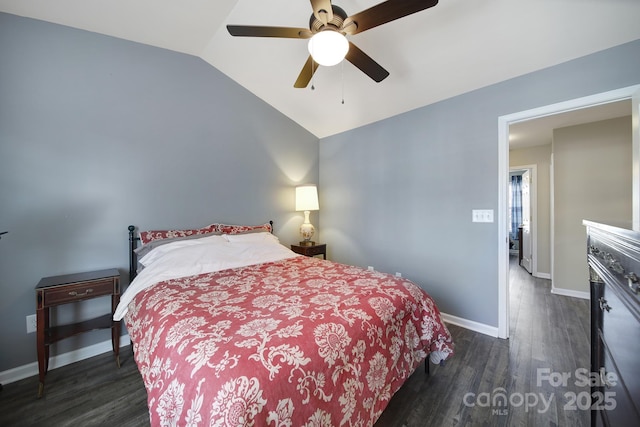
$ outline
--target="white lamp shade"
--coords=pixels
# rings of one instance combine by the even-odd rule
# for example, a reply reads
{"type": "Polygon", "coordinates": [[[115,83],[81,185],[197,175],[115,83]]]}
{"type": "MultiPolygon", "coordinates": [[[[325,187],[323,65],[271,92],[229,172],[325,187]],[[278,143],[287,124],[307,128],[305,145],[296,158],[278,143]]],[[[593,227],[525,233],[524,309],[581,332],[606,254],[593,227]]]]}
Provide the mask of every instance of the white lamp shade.
{"type": "Polygon", "coordinates": [[[310,38],[308,45],[308,51],[317,63],[324,66],[332,66],[341,62],[345,57],[349,49],[349,43],[345,36],[337,31],[326,30],[317,33],[310,38]]]}
{"type": "Polygon", "coordinates": [[[305,185],[296,187],[296,211],[304,211],[319,210],[319,206],[318,199],[317,189],[316,185],[305,185]]]}

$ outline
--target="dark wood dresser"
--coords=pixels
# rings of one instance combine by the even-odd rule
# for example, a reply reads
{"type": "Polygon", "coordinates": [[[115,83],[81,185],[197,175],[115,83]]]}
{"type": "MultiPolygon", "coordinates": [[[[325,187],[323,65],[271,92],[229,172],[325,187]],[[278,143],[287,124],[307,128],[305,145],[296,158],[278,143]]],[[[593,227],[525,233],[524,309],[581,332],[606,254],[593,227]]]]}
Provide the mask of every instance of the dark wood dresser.
{"type": "Polygon", "coordinates": [[[583,221],[587,231],[587,251],[590,279],[591,313],[591,396],[592,426],[640,426],[640,297],[639,293],[640,259],[640,232],[587,221],[583,221]]]}

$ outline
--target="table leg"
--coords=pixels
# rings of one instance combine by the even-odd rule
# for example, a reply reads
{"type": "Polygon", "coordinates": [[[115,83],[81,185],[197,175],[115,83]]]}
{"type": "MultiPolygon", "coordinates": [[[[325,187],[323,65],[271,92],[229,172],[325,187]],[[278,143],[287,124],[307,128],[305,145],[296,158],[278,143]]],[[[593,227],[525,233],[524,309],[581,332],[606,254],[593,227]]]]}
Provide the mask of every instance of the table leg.
{"type": "Polygon", "coordinates": [[[44,318],[48,316],[48,309],[42,308],[38,308],[36,313],[37,319],[37,351],[39,374],[39,381],[38,398],[42,397],[44,386],[44,378],[48,368],[48,347],[45,342],[45,332],[47,328],[47,323],[44,318]]]}
{"type": "Polygon", "coordinates": [[[115,321],[112,330],[112,343],[113,351],[115,355],[117,366],[120,367],[119,351],[120,343],[120,323],[118,320],[116,323],[115,321]]]}
{"type": "MultiPolygon", "coordinates": [[[[118,368],[120,368],[120,364],[119,353],[120,342],[121,322],[119,321],[114,321],[112,329],[112,346],[118,368]]],[[[112,313],[114,313],[117,306],[119,302],[119,293],[117,293],[112,296],[112,313]]]]}

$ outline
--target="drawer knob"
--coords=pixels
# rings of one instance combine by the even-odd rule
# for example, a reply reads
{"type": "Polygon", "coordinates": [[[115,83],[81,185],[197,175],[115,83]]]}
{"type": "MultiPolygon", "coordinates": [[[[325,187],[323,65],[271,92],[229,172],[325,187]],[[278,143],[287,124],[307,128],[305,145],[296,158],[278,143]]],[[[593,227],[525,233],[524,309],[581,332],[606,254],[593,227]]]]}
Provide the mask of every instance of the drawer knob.
{"type": "Polygon", "coordinates": [[[93,289],[89,288],[84,291],[86,292],[80,293],[73,291],[69,292],[69,295],[74,297],[83,296],[87,295],[93,292],[93,289]]]}
{"type": "Polygon", "coordinates": [[[608,304],[606,299],[603,298],[605,297],[600,297],[598,301],[599,301],[600,310],[609,312],[611,309],[611,308],[608,304]]]}
{"type": "Polygon", "coordinates": [[[631,290],[634,294],[638,294],[639,288],[640,288],[639,279],[636,275],[636,274],[632,272],[624,276],[628,281],[628,285],[631,290]]]}

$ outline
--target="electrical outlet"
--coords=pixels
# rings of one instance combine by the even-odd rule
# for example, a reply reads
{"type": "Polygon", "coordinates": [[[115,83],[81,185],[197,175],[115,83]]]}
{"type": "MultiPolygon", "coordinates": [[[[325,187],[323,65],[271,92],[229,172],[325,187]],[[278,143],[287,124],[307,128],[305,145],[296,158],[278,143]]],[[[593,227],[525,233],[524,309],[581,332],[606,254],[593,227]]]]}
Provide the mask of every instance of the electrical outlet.
{"type": "Polygon", "coordinates": [[[369,266],[367,267],[368,271],[374,271],[374,267],[373,266],[369,266]]]}
{"type": "Polygon", "coordinates": [[[27,333],[32,333],[36,332],[37,326],[37,322],[36,313],[32,315],[26,316],[26,325],[27,333]]]}
{"type": "Polygon", "coordinates": [[[401,278],[402,276],[403,275],[399,272],[396,272],[395,275],[396,277],[401,278]]]}

